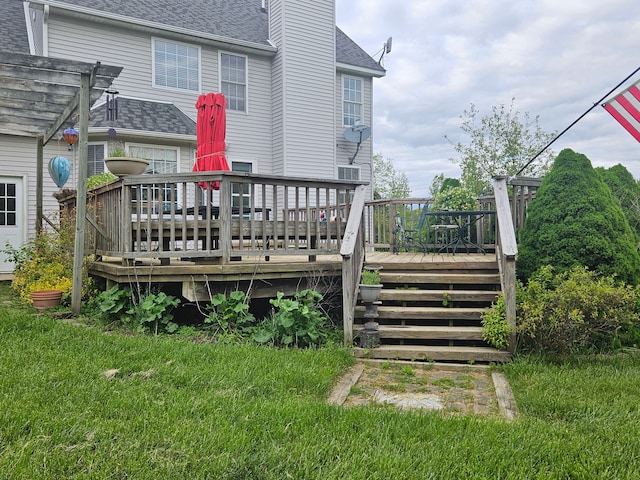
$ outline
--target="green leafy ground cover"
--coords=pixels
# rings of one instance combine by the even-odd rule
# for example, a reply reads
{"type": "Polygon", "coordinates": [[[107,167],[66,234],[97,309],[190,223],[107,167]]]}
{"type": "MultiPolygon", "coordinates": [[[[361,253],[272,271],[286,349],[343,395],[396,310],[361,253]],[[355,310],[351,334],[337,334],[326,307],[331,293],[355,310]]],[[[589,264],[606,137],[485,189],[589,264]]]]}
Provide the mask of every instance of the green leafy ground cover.
{"type": "Polygon", "coordinates": [[[638,403],[640,356],[631,354],[604,358],[591,357],[559,363],[521,358],[505,367],[522,416],[511,424],[500,419],[426,412],[402,412],[390,406],[335,407],[325,401],[335,381],[353,362],[349,352],[338,348],[307,350],[267,348],[253,345],[201,344],[175,338],[113,334],[64,322],[6,302],[10,292],[0,285],[0,479],[116,478],[317,479],[578,478],[636,478],[640,469],[640,408],[638,403]]]}

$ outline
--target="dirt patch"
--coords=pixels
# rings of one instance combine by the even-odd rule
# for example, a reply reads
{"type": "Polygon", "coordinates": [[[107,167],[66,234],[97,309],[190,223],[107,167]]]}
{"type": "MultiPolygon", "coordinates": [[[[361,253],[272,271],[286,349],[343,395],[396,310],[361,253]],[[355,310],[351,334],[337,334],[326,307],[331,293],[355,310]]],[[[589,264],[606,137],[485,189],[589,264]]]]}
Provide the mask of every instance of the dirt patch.
{"type": "Polygon", "coordinates": [[[456,414],[472,414],[498,417],[502,415],[492,375],[488,368],[482,366],[433,364],[411,362],[367,361],[356,365],[345,376],[336,387],[330,399],[331,403],[347,406],[378,405],[391,405],[403,409],[420,409],[433,410],[456,414]]]}

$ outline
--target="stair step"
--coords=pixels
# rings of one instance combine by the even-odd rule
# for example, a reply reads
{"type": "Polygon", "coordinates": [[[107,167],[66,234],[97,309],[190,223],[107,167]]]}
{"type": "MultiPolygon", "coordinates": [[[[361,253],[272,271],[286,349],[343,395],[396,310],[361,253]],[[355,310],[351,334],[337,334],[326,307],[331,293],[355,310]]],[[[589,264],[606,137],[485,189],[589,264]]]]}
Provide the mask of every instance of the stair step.
{"type": "MultiPolygon", "coordinates": [[[[436,307],[409,307],[387,306],[382,305],[378,307],[378,311],[379,319],[425,320],[475,320],[480,321],[482,313],[487,310],[483,308],[458,308],[436,307]]],[[[365,306],[357,306],[355,312],[355,318],[364,318],[365,306]]]]}
{"type": "Polygon", "coordinates": [[[498,273],[438,273],[416,272],[381,272],[380,276],[382,284],[485,284],[500,285],[500,277],[498,273]]]}
{"type": "MultiPolygon", "coordinates": [[[[482,327],[464,327],[432,326],[398,325],[396,326],[388,325],[379,325],[380,338],[385,339],[417,339],[421,340],[434,339],[465,340],[482,340],[482,327]]],[[[354,332],[360,331],[364,325],[354,325],[354,332]]]]}
{"type": "Polygon", "coordinates": [[[405,262],[375,262],[375,264],[383,267],[382,271],[387,271],[396,269],[409,270],[457,270],[462,271],[491,269],[498,270],[498,264],[494,255],[489,255],[470,258],[466,255],[454,256],[456,257],[446,256],[440,256],[441,260],[436,262],[409,261],[405,262]]]}
{"type": "Polygon", "coordinates": [[[354,348],[354,355],[359,358],[412,360],[466,362],[474,361],[481,362],[506,362],[511,360],[511,354],[508,352],[489,347],[439,346],[397,345],[382,345],[375,348],[368,349],[354,348]]]}
{"type": "Polygon", "coordinates": [[[494,290],[447,290],[441,289],[427,290],[391,289],[381,289],[380,301],[442,301],[446,293],[449,301],[456,302],[470,301],[491,303],[496,299],[499,292],[494,290]]]}

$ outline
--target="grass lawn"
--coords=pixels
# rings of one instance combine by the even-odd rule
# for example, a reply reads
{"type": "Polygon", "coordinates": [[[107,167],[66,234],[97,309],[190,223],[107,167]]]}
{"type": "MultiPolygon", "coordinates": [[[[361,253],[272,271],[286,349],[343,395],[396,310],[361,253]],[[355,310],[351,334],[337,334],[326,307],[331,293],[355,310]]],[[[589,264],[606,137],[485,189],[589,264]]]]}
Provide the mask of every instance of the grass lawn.
{"type": "Polygon", "coordinates": [[[99,478],[174,479],[342,479],[577,478],[628,479],[640,477],[640,355],[585,359],[556,364],[522,358],[504,367],[519,405],[521,418],[513,423],[481,417],[446,415],[435,412],[402,412],[383,406],[345,408],[326,405],[326,399],[335,381],[353,361],[348,351],[336,348],[304,351],[200,344],[163,337],[124,336],[71,325],[5,303],[7,288],[0,286],[0,479],[99,478]]]}

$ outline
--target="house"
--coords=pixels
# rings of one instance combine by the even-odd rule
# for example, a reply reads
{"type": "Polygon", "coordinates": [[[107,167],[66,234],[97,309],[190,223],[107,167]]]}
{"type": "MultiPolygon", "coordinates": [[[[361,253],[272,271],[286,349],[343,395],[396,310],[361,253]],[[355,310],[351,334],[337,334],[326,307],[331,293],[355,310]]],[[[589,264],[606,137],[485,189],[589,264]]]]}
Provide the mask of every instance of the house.
{"type": "MultiPolygon", "coordinates": [[[[113,81],[111,97],[104,96],[92,108],[89,132],[88,175],[105,171],[103,159],[116,144],[150,160],[149,172],[190,172],[196,156],[195,103],[201,92],[222,92],[227,99],[227,159],[233,170],[271,175],[322,179],[371,180],[372,141],[366,139],[360,146],[344,138],[344,130],[361,124],[371,126],[373,79],[384,76],[385,70],[335,25],[335,0],[177,0],[162,5],[152,0],[118,2],[103,0],[6,0],[0,4],[0,51],[14,52],[122,66],[122,73],[113,81]],[[107,99],[117,99],[117,116],[107,110],[107,99]]],[[[0,134],[0,221],[10,204],[18,227],[10,235],[0,222],[0,246],[9,241],[20,244],[35,232],[35,139],[0,134]]],[[[72,162],[72,174],[65,187],[74,188],[77,175],[77,153],[60,138],[44,146],[44,159],[65,155],[72,162]]],[[[45,172],[44,179],[44,212],[54,212],[58,206],[52,195],[58,188],[45,172]]],[[[12,270],[0,253],[0,273],[12,270]]]]}

